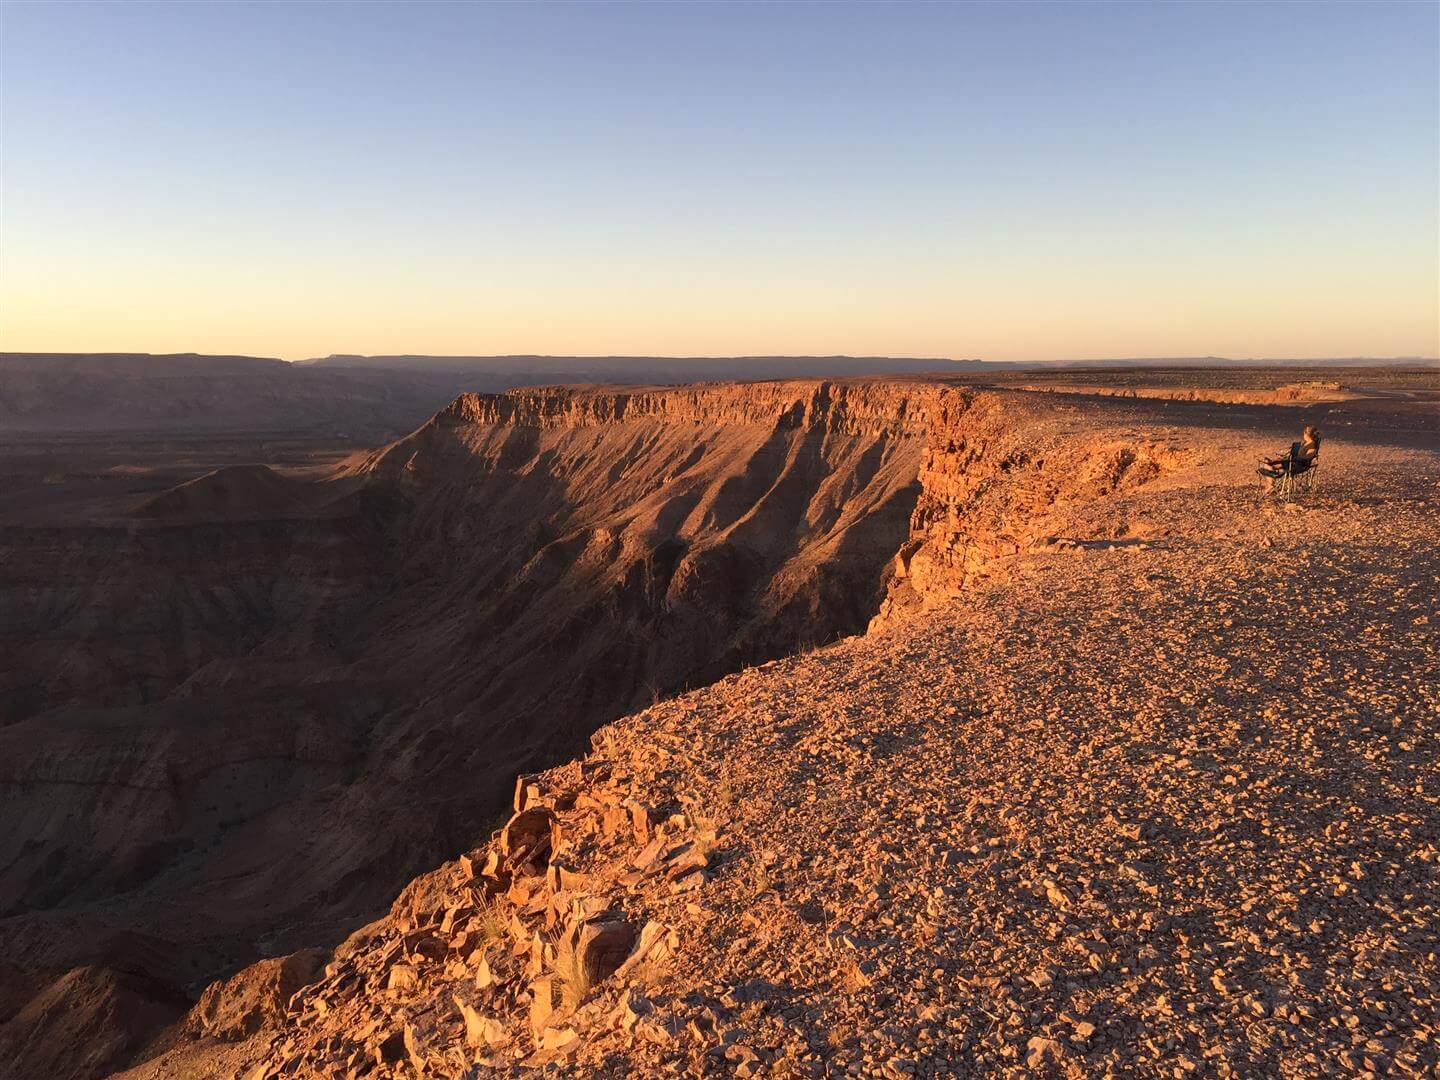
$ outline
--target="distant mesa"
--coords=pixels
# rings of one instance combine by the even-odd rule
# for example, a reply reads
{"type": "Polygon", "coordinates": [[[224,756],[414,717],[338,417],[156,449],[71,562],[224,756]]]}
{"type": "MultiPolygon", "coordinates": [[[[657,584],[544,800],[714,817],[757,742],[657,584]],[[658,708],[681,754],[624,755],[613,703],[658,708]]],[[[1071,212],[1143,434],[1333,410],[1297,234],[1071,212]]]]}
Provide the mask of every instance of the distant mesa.
{"type": "Polygon", "coordinates": [[[657,384],[752,379],[962,372],[985,366],[978,361],[868,357],[769,357],[694,359],[630,357],[541,357],[338,356],[294,363],[268,358],[199,355],[0,353],[0,432],[14,434],[80,432],[303,434],[373,444],[392,440],[415,428],[463,392],[500,392],[517,387],[566,383],[657,384]]]}
{"type": "Polygon", "coordinates": [[[324,368],[469,373],[523,378],[511,385],[536,385],[567,382],[629,383],[633,384],[760,379],[829,378],[893,374],[942,374],[983,369],[990,365],[980,360],[876,356],[791,356],[771,355],[712,357],[617,356],[558,356],[531,354],[472,356],[444,356],[411,354],[373,355],[338,354],[297,362],[297,366],[319,366],[324,368]]]}
{"type": "Polygon", "coordinates": [[[1440,362],[1428,358],[1231,361],[1213,357],[1070,360],[1028,363],[918,357],[794,356],[701,357],[503,355],[494,356],[364,355],[340,354],[292,363],[276,359],[229,355],[114,353],[53,354],[0,352],[0,434],[86,432],[299,434],[373,444],[403,436],[463,392],[499,393],[517,387],[567,384],[670,385],[699,382],[929,375],[974,381],[1024,372],[1259,366],[1290,368],[1331,368],[1341,366],[1432,366],[1440,362]]]}

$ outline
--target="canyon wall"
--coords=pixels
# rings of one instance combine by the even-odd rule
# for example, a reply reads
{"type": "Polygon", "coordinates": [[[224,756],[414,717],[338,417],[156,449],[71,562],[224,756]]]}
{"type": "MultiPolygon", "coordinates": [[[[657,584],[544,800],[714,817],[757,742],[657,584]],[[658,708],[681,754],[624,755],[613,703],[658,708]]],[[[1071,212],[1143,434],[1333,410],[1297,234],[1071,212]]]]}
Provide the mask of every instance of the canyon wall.
{"type": "Polygon", "coordinates": [[[8,533],[0,613],[15,660],[1,669],[0,814],[24,826],[0,836],[0,950],[31,986],[83,964],[141,974],[173,997],[258,958],[334,941],[388,904],[406,880],[473,846],[495,820],[516,775],[575,756],[598,726],[661,698],[876,624],[890,627],[1036,547],[1127,535],[1129,524],[1106,516],[1107,494],[1156,479],[1175,452],[1136,433],[1111,431],[1065,403],[919,382],[799,382],[608,391],[584,387],[462,395],[414,433],[311,484],[252,469],[225,469],[146,503],[122,523],[8,533]]]}
{"type": "MultiPolygon", "coordinates": [[[[670,1046],[675,1032],[646,1018],[645,972],[680,949],[701,947],[667,923],[684,899],[699,898],[713,874],[742,872],[717,847],[716,809],[682,779],[664,800],[637,784],[629,769],[640,762],[672,777],[726,768],[688,751],[683,738],[657,745],[634,739],[627,754],[614,750],[654,708],[598,732],[593,755],[538,774],[518,777],[510,822],[473,851],[410,882],[382,918],[349,937],[299,992],[282,1000],[270,992],[262,964],[212,988],[186,1021],[186,1035],[164,1068],[177,1069],[210,1038],[231,1046],[245,1036],[227,1017],[265,1013],[270,1029],[246,1059],[264,1077],[375,1068],[382,1075],[461,1075],[474,1064],[486,1069],[559,1066],[618,1027],[646,1048],[670,1046]],[[576,964],[590,971],[584,984],[604,983],[589,1001],[574,990],[576,964]]],[[[869,388],[821,387],[800,396],[775,387],[679,394],[466,396],[424,430],[362,466],[424,488],[438,446],[462,444],[470,454],[483,451],[496,424],[553,432],[600,428],[643,418],[695,426],[744,424],[919,439],[906,459],[921,486],[893,561],[889,590],[873,626],[894,634],[918,611],[956,597],[979,578],[1004,577],[1022,554],[1039,549],[1141,542],[1116,496],[1157,480],[1181,459],[1178,446],[1104,424],[1060,403],[934,386],[869,388]]],[[[737,712],[745,709],[739,681],[749,676],[728,676],[713,687],[737,712]]],[[[659,707],[688,712],[693,696],[659,707]]],[[[775,737],[767,722],[756,737],[775,737]]],[[[788,852],[765,854],[782,864],[788,852]]]]}
{"type": "Polygon", "coordinates": [[[1181,463],[1179,447],[1135,431],[1119,431],[1097,424],[1073,407],[1052,407],[1022,395],[948,391],[930,402],[926,441],[918,473],[921,486],[908,537],[896,555],[889,591],[873,626],[891,625],[914,611],[958,596],[973,579],[1004,574],[1015,557],[1038,549],[1118,542],[1142,542],[1110,497],[1150,482],[1181,463]]]}
{"type": "Polygon", "coordinates": [[[6,533],[0,615],[6,641],[0,688],[8,722],[0,731],[0,817],[19,825],[0,835],[0,952],[28,986],[46,986],[72,968],[129,972],[189,992],[255,958],[337,938],[384,907],[408,878],[475,843],[504,803],[515,774],[574,755],[597,726],[653,700],[740,668],[861,631],[883,597],[890,559],[908,532],[925,422],[902,388],[799,383],[616,394],[569,392],[465,396],[409,437],[303,490],[253,470],[222,470],[117,522],[6,533]]]}

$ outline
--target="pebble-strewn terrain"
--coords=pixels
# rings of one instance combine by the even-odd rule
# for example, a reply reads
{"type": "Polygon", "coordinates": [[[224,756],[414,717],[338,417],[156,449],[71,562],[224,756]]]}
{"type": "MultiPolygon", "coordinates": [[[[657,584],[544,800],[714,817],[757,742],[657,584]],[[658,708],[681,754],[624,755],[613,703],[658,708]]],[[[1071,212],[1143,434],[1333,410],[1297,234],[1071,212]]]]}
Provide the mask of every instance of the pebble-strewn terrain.
{"type": "MultiPolygon", "coordinates": [[[[1284,504],[1258,497],[1252,459],[1275,442],[1237,424],[1148,424],[1138,412],[1124,419],[1134,452],[1116,459],[1111,442],[1089,443],[1079,479],[1044,434],[1051,496],[1024,498],[1045,523],[1001,544],[1017,506],[957,480],[952,510],[923,497],[902,559],[926,570],[862,637],[733,675],[602,728],[588,757],[517,782],[514,817],[486,844],[410,884],[386,917],[356,933],[331,956],[268,961],[214,987],[131,1077],[665,1076],[1435,1076],[1440,1058],[1440,457],[1424,437],[1401,447],[1336,425],[1316,491],[1284,504]],[[972,522],[986,524],[988,562],[942,556],[972,522]],[[1121,461],[1114,484],[1097,484],[1095,462],[1121,461]]],[[[997,457],[933,444],[923,470],[997,457]]],[[[1030,476],[1035,464],[1006,452],[1002,471],[1030,476]]]]}

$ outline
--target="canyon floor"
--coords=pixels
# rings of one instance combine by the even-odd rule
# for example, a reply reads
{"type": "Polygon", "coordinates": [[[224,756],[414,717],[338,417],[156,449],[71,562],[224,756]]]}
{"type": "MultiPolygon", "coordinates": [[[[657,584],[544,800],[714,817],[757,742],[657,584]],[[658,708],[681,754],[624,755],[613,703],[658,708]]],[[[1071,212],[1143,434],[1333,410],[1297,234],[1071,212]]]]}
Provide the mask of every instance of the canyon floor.
{"type": "MultiPolygon", "coordinates": [[[[792,647],[687,693],[670,693],[595,730],[589,752],[519,778],[504,827],[404,887],[388,912],[339,943],[263,960],[209,986],[188,1013],[161,993],[72,971],[7,1010],[0,1050],[16,1076],[91,1075],[117,1059],[115,1011],[150,1009],[180,1018],[125,1053],[132,1078],[553,1075],[1196,1076],[1433,1075],[1440,1065],[1440,378],[1397,374],[1362,392],[1192,373],[1067,380],[1043,392],[898,381],[847,391],[773,390],[779,430],[825,428],[803,485],[804,440],[775,458],[806,496],[782,515],[747,495],[735,520],[802,532],[758,585],[792,647]],[[864,581],[899,500],[910,508],[862,633],[828,645],[796,635],[798,611],[846,624],[822,590],[799,590],[828,559],[848,559],[835,588],[864,581]],[[1287,501],[1262,496],[1253,467],[1317,420],[1327,435],[1316,489],[1287,501]]],[[[703,423],[665,397],[631,402],[643,441],[656,464],[567,550],[567,569],[625,547],[629,524],[642,518],[650,560],[669,502],[651,505],[642,491],[696,467],[670,428],[703,423]]],[[[416,485],[457,447],[510,468],[514,448],[485,449],[508,399],[483,399],[370,461],[368,474],[416,485]]],[[[708,520],[683,535],[688,558],[758,541],[708,520]]],[[[703,403],[704,423],[756,425],[755,403],[730,396],[703,403]]],[[[516,407],[590,423],[598,399],[541,399],[516,407]]],[[[768,463],[753,444],[707,436],[724,460],[768,463]]],[[[725,505],[725,471],[705,476],[699,506],[725,505]]],[[[567,455],[566,432],[533,447],[548,470],[567,455]]],[[[559,569],[525,561],[526,573],[575,588],[559,569]]],[[[391,628],[422,621],[419,607],[403,609],[391,628]]],[[[603,605],[635,602],[612,582],[603,605]]]]}

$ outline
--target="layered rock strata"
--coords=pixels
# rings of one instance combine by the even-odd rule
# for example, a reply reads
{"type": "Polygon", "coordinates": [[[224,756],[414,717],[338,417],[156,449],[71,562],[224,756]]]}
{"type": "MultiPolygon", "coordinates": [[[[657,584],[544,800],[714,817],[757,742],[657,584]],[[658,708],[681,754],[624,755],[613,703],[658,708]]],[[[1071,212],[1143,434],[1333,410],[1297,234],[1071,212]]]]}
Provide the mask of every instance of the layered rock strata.
{"type": "MultiPolygon", "coordinates": [[[[32,824],[0,843],[0,942],[19,967],[52,979],[75,965],[118,962],[191,992],[250,959],[334,939],[380,908],[406,879],[472,844],[494,815],[513,776],[573,755],[597,726],[660,697],[862,630],[877,611],[888,625],[1045,544],[1103,543],[1130,530],[1105,512],[1110,496],[1156,480],[1175,452],[1154,440],[1099,424],[1062,404],[920,382],[720,385],[631,391],[572,389],[465,395],[410,436],[313,484],[259,470],[224,470],[152,501],[125,522],[37,537],[65,560],[25,562],[0,597],[26,665],[5,673],[14,723],[1,731],[0,810],[32,824]]],[[[613,947],[621,932],[594,930],[613,947]]]]}
{"type": "MultiPolygon", "coordinates": [[[[1034,504],[1068,541],[999,554],[948,603],[919,602],[905,622],[719,680],[601,728],[584,758],[517,781],[508,820],[486,843],[410,884],[384,917],[349,937],[323,970],[255,1035],[176,1043],[129,1074],[136,1080],[204,1075],[393,1077],[584,1076],[1432,1076],[1436,1069],[1437,790],[1435,581],[1436,453],[1347,443],[1336,448],[1333,485],[1323,497],[1257,507],[1246,460],[1270,434],[1098,426],[1072,414],[1037,422],[1022,445],[1116,467],[1059,471],[1085,478],[1069,495],[1034,504]],[[1116,441],[1177,455],[1148,480],[1108,449],[1116,441]]],[[[243,976],[213,993],[236,996],[223,1015],[249,1015],[243,976]]]]}
{"type": "Polygon", "coordinates": [[[26,978],[45,986],[75,966],[118,966],[194,994],[208,981],[258,957],[336,938],[383,907],[406,879],[471,844],[497,813],[513,775],[572,755],[598,725],[665,694],[862,629],[877,607],[914,504],[923,426],[904,387],[802,383],[617,394],[566,391],[466,397],[411,436],[319,484],[230,469],[149,504],[141,516],[79,528],[7,531],[0,611],[6,639],[0,693],[9,723],[0,730],[0,815],[20,826],[0,834],[0,951],[26,978]]]}

